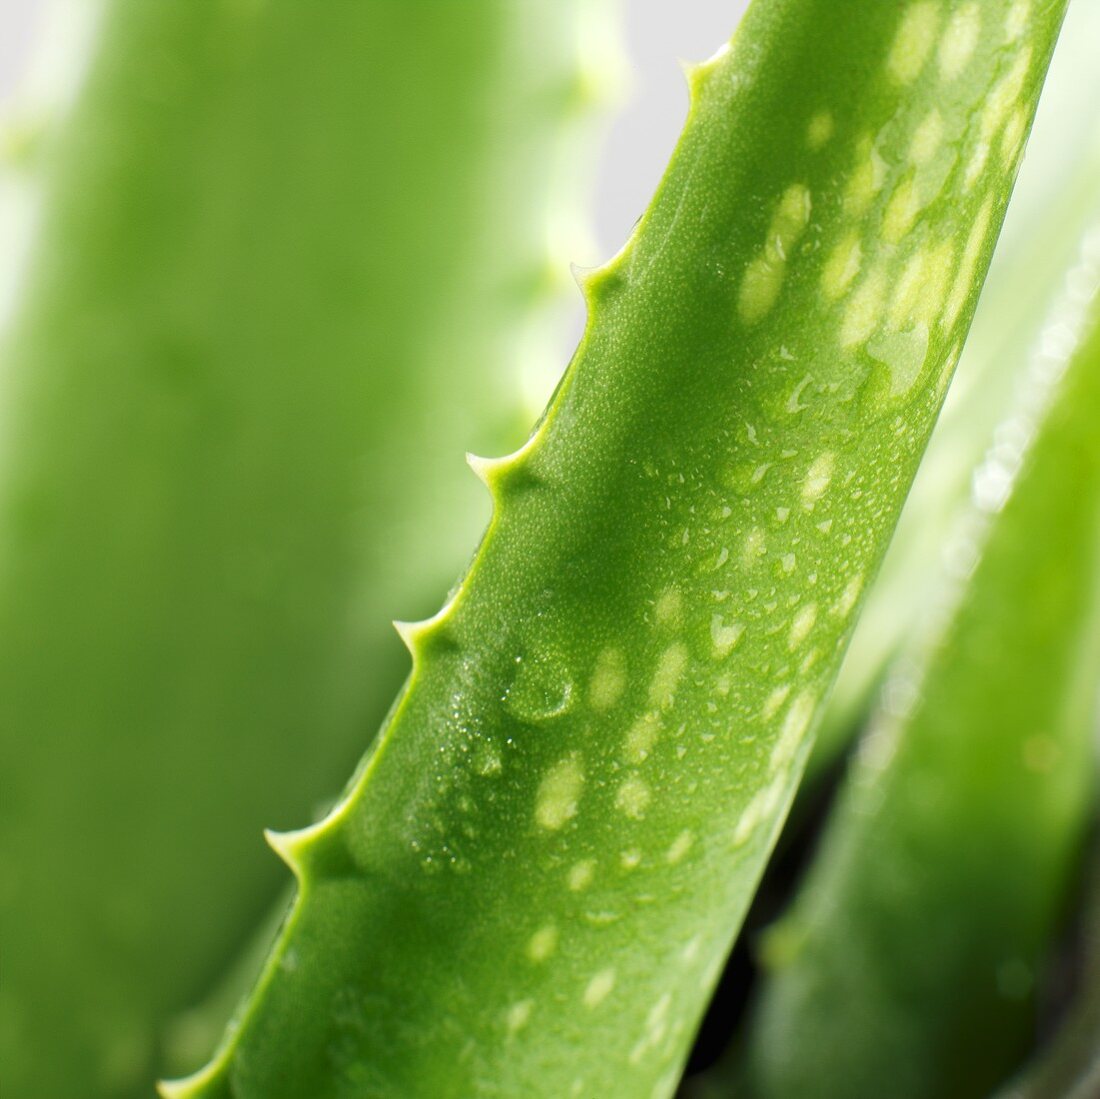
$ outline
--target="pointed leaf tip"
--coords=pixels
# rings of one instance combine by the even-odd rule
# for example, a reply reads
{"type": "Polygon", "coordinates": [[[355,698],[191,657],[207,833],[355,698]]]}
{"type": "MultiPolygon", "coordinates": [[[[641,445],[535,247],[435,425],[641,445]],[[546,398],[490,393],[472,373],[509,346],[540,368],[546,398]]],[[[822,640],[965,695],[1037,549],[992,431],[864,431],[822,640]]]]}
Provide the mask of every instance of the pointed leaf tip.
{"type": "Polygon", "coordinates": [[[427,621],[410,622],[398,620],[394,620],[393,625],[400,638],[412,656],[416,657],[420,640],[427,629],[427,621]]]}
{"type": "Polygon", "coordinates": [[[264,829],[264,838],[268,844],[294,874],[296,878],[301,879],[304,867],[303,853],[305,830],[296,831],[280,832],[270,829],[264,829]]]}
{"type": "Polygon", "coordinates": [[[430,642],[439,645],[447,645],[453,642],[448,629],[449,620],[454,612],[455,593],[452,593],[442,608],[434,615],[424,620],[408,622],[395,619],[392,624],[416,662],[424,655],[430,642]]]}
{"type": "Polygon", "coordinates": [[[620,262],[628,246],[627,246],[608,262],[595,266],[582,266],[575,263],[570,265],[570,271],[586,303],[590,309],[601,295],[619,280],[620,272],[620,262]]]}
{"type": "Polygon", "coordinates": [[[579,289],[584,293],[587,285],[591,278],[594,272],[599,270],[599,266],[582,265],[572,261],[569,265],[570,272],[579,289]]]}
{"type": "Polygon", "coordinates": [[[600,268],[596,266],[583,266],[576,263],[570,263],[570,272],[587,306],[591,309],[595,296],[597,279],[600,268]]]}
{"type": "MultiPolygon", "coordinates": [[[[480,481],[492,491],[492,479],[495,467],[499,464],[500,460],[480,456],[468,451],[465,456],[467,464],[480,481]]],[[[401,627],[397,623],[399,632],[401,632],[401,627]]]]}
{"type": "Polygon", "coordinates": [[[224,1087],[224,1078],[222,1074],[224,1062],[223,1056],[219,1054],[214,1059],[191,1075],[174,1079],[157,1081],[155,1086],[159,1099],[198,1099],[221,1094],[224,1087]]]}
{"type": "MultiPolygon", "coordinates": [[[[538,445],[539,435],[537,431],[517,450],[497,458],[484,458],[470,453],[466,455],[467,464],[490,491],[496,501],[505,489],[519,490],[536,484],[538,479],[531,469],[529,458],[538,445]]],[[[439,619],[438,614],[431,622],[439,619]]],[[[402,626],[397,627],[402,633],[402,626]]]]}
{"type": "Polygon", "coordinates": [[[676,61],[690,89],[693,84],[697,73],[705,64],[705,62],[697,62],[678,57],[676,61]]]}
{"type": "Polygon", "coordinates": [[[690,95],[694,97],[702,85],[717,69],[726,58],[731,48],[730,42],[726,42],[708,59],[698,62],[680,61],[680,66],[687,83],[690,95]]]}

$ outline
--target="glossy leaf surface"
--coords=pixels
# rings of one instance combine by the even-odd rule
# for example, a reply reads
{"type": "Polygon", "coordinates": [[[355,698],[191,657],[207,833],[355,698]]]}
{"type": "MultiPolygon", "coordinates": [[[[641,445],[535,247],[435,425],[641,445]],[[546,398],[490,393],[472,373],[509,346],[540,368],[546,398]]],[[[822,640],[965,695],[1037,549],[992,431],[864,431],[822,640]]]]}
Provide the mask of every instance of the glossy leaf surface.
{"type": "Polygon", "coordinates": [[[475,463],[494,495],[494,518],[465,582],[435,619],[403,630],[415,657],[412,679],[340,806],[321,826],[273,840],[299,878],[299,895],[257,990],[212,1068],[167,1093],[185,1097],[474,1096],[668,1096],[674,1090],[696,1023],[754,888],[809,749],[813,720],[838,664],[864,584],[878,565],[951,375],[1001,219],[1064,6],[987,2],[836,5],[832,0],[772,0],[752,6],[729,50],[691,72],[692,105],[684,134],[655,199],[623,253],[583,279],[590,317],[581,347],[531,442],[507,460],[475,463]]]}
{"type": "Polygon", "coordinates": [[[1019,178],[968,338],[953,382],[882,567],[870,591],[827,708],[807,771],[811,777],[837,758],[872,705],[871,696],[934,589],[943,547],[952,525],[968,501],[971,477],[995,428],[1008,415],[1035,342],[1058,294],[1065,271],[1075,263],[1081,238],[1094,213],[1100,181],[1100,72],[1095,63],[1095,43],[1100,40],[1100,3],[1071,4],[1052,62],[1019,178]]]}
{"type": "MultiPolygon", "coordinates": [[[[1040,379],[1032,382],[1032,407],[1009,419],[975,478],[975,511],[949,549],[956,574],[978,565],[945,623],[933,625],[934,637],[886,684],[887,706],[871,726],[793,910],[771,931],[764,955],[773,963],[752,1026],[747,1056],[747,1093],[761,1099],[896,1096],[900,1099],[944,1099],[989,1093],[1021,1060],[1031,1045],[1032,996],[1040,963],[1053,942],[1094,799],[1095,734],[1100,673],[1100,333],[1094,313],[1092,331],[1066,370],[1066,342],[1074,331],[1067,314],[1048,325],[1035,366],[1034,379],[1066,371],[1046,412],[1040,379]],[[1007,503],[1008,484],[1030,437],[1035,437],[1007,503]]],[[[1080,329],[1081,296],[1100,286],[1100,237],[1094,233],[1066,286],[1080,329]]]]}

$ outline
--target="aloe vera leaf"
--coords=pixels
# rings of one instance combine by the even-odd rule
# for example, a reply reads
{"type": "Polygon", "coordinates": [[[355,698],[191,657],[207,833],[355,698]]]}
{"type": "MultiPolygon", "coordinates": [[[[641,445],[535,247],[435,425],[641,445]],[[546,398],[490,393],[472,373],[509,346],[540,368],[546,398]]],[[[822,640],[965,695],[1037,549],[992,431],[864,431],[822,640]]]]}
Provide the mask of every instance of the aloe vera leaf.
{"type": "MultiPolygon", "coordinates": [[[[9,58],[6,87],[0,88],[0,241],[0,328],[6,327],[34,232],[41,181],[41,153],[69,109],[84,72],[101,0],[41,0],[31,20],[30,8],[23,15],[39,33],[30,35],[32,48],[15,33],[16,53],[24,54],[21,65],[14,66],[9,58]]],[[[18,24],[19,16],[7,15],[5,22],[18,24]]],[[[5,38],[12,28],[4,27],[5,38]]]]}
{"type": "MultiPolygon", "coordinates": [[[[1038,963],[1054,935],[1095,795],[1093,758],[1100,666],[1100,328],[1094,308],[1093,327],[1046,408],[1031,389],[1032,415],[1016,413],[975,479],[975,512],[951,552],[957,570],[966,570],[980,545],[981,558],[952,611],[886,695],[907,701],[879,714],[851,772],[808,876],[790,912],[771,932],[763,956],[772,963],[748,1034],[745,1093],[761,1099],[801,1096],[951,1097],[987,1094],[1025,1055],[1029,1045],[1030,993],[1038,963]],[[1035,437],[1012,495],[993,519],[1023,438],[1035,437]]],[[[1100,235],[1093,234],[1069,280],[1075,296],[1100,284],[1100,235]]],[[[1065,347],[1049,347],[1037,359],[1036,378],[1064,364],[1065,347]]],[[[1072,332],[1067,319],[1084,308],[1071,300],[1049,332],[1072,332]]]]}
{"type": "Polygon", "coordinates": [[[160,1029],[158,1035],[159,1058],[158,1069],[161,1074],[180,1076],[192,1073],[209,1061],[242,1000],[257,980],[280,929],[288,907],[293,898],[293,887],[289,882],[277,900],[269,906],[259,925],[214,982],[204,990],[201,998],[173,1014],[160,1029]]]}
{"type": "Polygon", "coordinates": [[[1100,73],[1095,65],[1096,42],[1100,40],[1100,3],[1071,4],[1052,61],[1012,201],[954,380],[880,571],[868,595],[827,707],[807,769],[808,778],[820,774],[849,743],[890,660],[898,651],[937,579],[940,551],[951,524],[968,502],[970,475],[995,427],[1008,413],[1032,345],[1057,294],[1064,272],[1074,263],[1081,236],[1093,214],[1100,177],[1100,73]]]}
{"type": "Polygon", "coordinates": [[[1092,851],[1092,863],[1087,895],[1084,903],[1082,944],[1083,964],[1078,977],[1076,994],[1066,1016],[1049,1044],[1015,1081],[997,1093],[997,1099],[1093,1099],[1100,1091],[1100,846],[1092,851]]]}
{"type": "Polygon", "coordinates": [[[946,387],[1001,218],[1063,9],[997,3],[894,6],[781,0],[752,5],[729,49],[692,71],[689,121],[655,199],[623,253],[582,279],[590,316],[579,351],[530,443],[506,460],[475,462],[495,498],[494,517],[466,579],[437,617],[403,631],[415,659],[410,682],[339,806],[321,825],[272,840],[298,877],[299,894],[261,979],[214,1063],[196,1078],[164,1088],[172,1097],[662,1095],[673,1092],[699,1015],[755,885],[795,785],[819,702],[833,676],[864,582],[878,564],[946,387]]]}
{"type": "Polygon", "coordinates": [[[491,3],[316,5],[125,1],[110,8],[89,78],[72,115],[43,150],[43,220],[4,345],[0,452],[0,749],[5,962],[0,998],[5,1096],[100,1096],[152,1091],[156,1025],[207,988],[277,891],[280,875],[256,840],[263,824],[298,822],[337,787],[402,681],[404,654],[387,621],[399,609],[431,609],[460,569],[488,509],[460,459],[463,447],[508,433],[518,420],[514,360],[520,318],[546,295],[548,227],[567,228],[566,195],[547,198],[560,142],[594,83],[578,59],[580,5],[491,3]]]}

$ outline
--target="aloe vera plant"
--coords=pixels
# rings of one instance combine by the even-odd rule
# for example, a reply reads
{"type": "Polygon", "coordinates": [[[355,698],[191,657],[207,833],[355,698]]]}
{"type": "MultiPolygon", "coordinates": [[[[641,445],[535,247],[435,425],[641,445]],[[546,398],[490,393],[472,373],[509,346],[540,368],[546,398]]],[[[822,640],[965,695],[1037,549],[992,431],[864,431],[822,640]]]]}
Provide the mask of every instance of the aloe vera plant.
{"type": "Polygon", "coordinates": [[[5,873],[5,971],[0,993],[4,1093],[12,1098],[149,1094],[162,1019],[202,993],[276,891],[279,876],[256,841],[262,825],[307,819],[342,779],[401,682],[404,654],[387,621],[400,609],[431,609],[459,569],[487,511],[460,458],[464,446],[515,436],[521,421],[515,353],[520,319],[548,295],[547,226],[569,226],[556,149],[596,83],[578,55],[580,4],[481,2],[432,5],[166,4],[119,0],[106,13],[93,68],[73,114],[42,148],[43,220],[3,347],[3,430],[0,434],[0,767],[5,777],[0,844],[5,873]]]}
{"type": "Polygon", "coordinates": [[[1057,1032],[1038,1058],[1012,1083],[997,1093],[997,1099],[1092,1099],[1100,1089],[1100,857],[1100,849],[1094,849],[1088,890],[1083,907],[1082,945],[1083,963],[1078,974],[1076,995],[1057,1032]]]}
{"type": "MultiPolygon", "coordinates": [[[[1058,385],[1057,397],[1044,414],[1033,385],[1030,410],[1012,416],[976,477],[976,506],[991,524],[986,533],[967,522],[952,555],[959,568],[982,542],[980,561],[946,625],[937,625],[928,650],[886,694],[910,701],[874,721],[797,901],[767,940],[772,971],[765,982],[745,1055],[747,1083],[739,1092],[766,1099],[802,1096],[950,1097],[987,1094],[1020,1062],[1029,1045],[1030,1002],[1036,971],[1062,917],[1068,884],[1095,801],[1095,732],[1100,683],[1100,329],[1097,307],[1089,335],[1058,385]],[[1022,443],[1035,437],[1014,490],[1004,503],[1005,486],[1022,443]],[[1056,531],[1056,551],[1037,533],[1056,531]]],[[[1069,280],[1076,300],[1062,306],[1037,362],[1036,377],[1060,370],[1083,298],[1100,284],[1100,233],[1094,232],[1069,280]]]]}
{"type": "Polygon", "coordinates": [[[690,72],[691,106],[685,131],[657,196],[625,250],[581,279],[590,313],[581,347],[531,441],[509,459],[474,462],[494,497],[493,519],[468,575],[439,615],[401,630],[414,657],[409,683],[338,807],[322,824],[272,840],[298,879],[298,896],[257,987],[209,1069],[164,1091],[175,1097],[669,1095],[675,1087],[693,1030],[782,820],[864,587],[879,562],[953,369],[1010,190],[1064,5],[988,2],[835,5],[821,0],[782,0],[752,6],[729,49],[690,72]]]}
{"type": "Polygon", "coordinates": [[[1095,44],[1100,38],[1100,4],[1072,4],[1051,65],[1025,159],[978,308],[949,394],[901,516],[895,537],[865,604],[827,708],[808,767],[808,779],[819,773],[848,743],[890,659],[902,644],[913,618],[935,583],[939,555],[952,521],[969,494],[970,477],[994,428],[1007,414],[1030,350],[1094,211],[1100,171],[1100,76],[1095,67],[1095,44]]]}

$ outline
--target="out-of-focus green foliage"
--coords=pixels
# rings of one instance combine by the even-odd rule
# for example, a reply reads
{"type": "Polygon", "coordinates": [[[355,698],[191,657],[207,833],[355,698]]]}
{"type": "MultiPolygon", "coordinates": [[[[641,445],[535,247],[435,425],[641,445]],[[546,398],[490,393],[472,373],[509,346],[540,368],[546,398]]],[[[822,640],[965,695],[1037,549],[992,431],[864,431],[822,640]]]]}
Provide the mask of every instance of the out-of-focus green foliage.
{"type": "Polygon", "coordinates": [[[974,479],[975,515],[948,546],[955,577],[979,563],[963,589],[940,594],[958,602],[945,623],[933,614],[932,634],[885,690],[892,705],[873,721],[792,911],[769,933],[764,952],[770,968],[750,1029],[744,1093],[758,1099],[867,1099],[888,1094],[899,1099],[950,1099],[987,1094],[1020,1062],[1030,1046],[1031,1001],[1039,966],[1054,939],[1094,800],[1095,736],[1100,669],[1100,304],[1092,311],[1091,332],[1066,369],[1067,342],[1080,335],[1082,304],[1100,285],[1100,236],[1094,231],[1067,282],[1067,301],[1047,328],[1022,408],[1010,418],[974,479]],[[1064,370],[1047,411],[1048,379],[1064,370]],[[1025,450],[1019,483],[1007,488],[1025,450]]]}
{"type": "Polygon", "coordinates": [[[838,664],[865,582],[878,566],[956,362],[1014,177],[1064,5],[1027,8],[1011,2],[885,5],[877,0],[771,0],[753,5],[729,49],[692,72],[688,125],[655,199],[625,250],[584,279],[589,325],[572,365],[531,442],[506,460],[474,462],[494,496],[494,518],[466,580],[437,617],[404,630],[415,661],[410,683],[340,806],[319,826],[272,840],[298,877],[299,895],[257,988],[210,1069],[165,1094],[212,1099],[327,1097],[668,1096],[675,1088],[695,1026],[769,852],[809,748],[811,727],[838,664]]]}
{"type": "Polygon", "coordinates": [[[1100,847],[1093,851],[1090,881],[1080,915],[1080,965],[1075,974],[1073,1000],[1056,1033],[1042,1053],[1014,1082],[997,1094],[997,1099],[1091,1099],[1100,1093],[1100,847]]]}
{"type": "Polygon", "coordinates": [[[462,450],[515,436],[521,417],[518,320],[546,301],[567,256],[548,253],[551,227],[566,228],[575,150],[563,175],[559,144],[594,85],[581,51],[593,9],[575,2],[325,3],[116,0],[100,27],[95,61],[73,112],[40,149],[41,221],[0,356],[0,823],[5,955],[0,1007],[4,1099],[150,1094],[159,1023],[208,988],[277,889],[278,868],[258,843],[261,826],[307,820],[338,785],[400,685],[405,659],[388,619],[434,606],[461,568],[487,512],[461,461],[462,450]]]}

